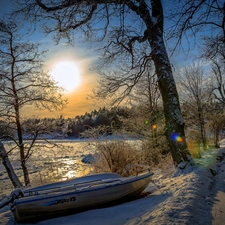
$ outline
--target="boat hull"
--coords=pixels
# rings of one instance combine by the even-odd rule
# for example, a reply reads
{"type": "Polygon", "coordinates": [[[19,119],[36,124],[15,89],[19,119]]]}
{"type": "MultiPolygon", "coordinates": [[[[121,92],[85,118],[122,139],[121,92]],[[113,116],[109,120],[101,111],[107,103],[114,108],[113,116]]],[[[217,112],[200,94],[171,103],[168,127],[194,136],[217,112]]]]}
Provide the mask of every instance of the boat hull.
{"type": "MultiPolygon", "coordinates": [[[[79,183],[75,184],[72,188],[66,188],[51,192],[45,192],[40,194],[38,193],[42,191],[40,186],[39,188],[40,191],[37,190],[37,194],[20,198],[14,200],[11,209],[17,221],[21,221],[40,220],[50,217],[54,217],[66,214],[76,213],[89,208],[97,207],[120,200],[136,196],[142,192],[146,187],[149,183],[151,179],[152,173],[147,173],[139,176],[124,178],[119,176],[111,177],[107,179],[104,179],[100,182],[94,180],[89,182],[83,183],[79,183]]],[[[91,179],[91,175],[89,178],[91,179]]]]}

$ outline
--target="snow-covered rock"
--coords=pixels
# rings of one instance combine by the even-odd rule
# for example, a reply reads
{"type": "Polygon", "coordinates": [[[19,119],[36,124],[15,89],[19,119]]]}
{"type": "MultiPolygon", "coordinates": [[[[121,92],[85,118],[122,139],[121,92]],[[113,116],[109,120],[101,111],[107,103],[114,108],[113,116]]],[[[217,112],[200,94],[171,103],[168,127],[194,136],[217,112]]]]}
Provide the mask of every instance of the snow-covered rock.
{"type": "Polygon", "coordinates": [[[95,160],[95,158],[93,154],[86,154],[88,155],[84,155],[81,161],[84,163],[88,164],[92,164],[95,160]]]}

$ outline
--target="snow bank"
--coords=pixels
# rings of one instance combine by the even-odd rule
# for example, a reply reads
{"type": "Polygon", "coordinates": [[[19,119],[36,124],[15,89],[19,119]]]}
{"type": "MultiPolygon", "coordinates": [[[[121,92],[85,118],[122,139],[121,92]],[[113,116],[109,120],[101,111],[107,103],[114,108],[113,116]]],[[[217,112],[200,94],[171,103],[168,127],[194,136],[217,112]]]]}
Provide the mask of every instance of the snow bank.
{"type": "MultiPolygon", "coordinates": [[[[212,208],[215,200],[212,194],[213,186],[216,173],[221,172],[219,165],[224,164],[223,158],[225,155],[225,149],[221,149],[219,150],[209,151],[205,153],[202,159],[196,160],[196,166],[190,167],[191,172],[184,173],[177,177],[173,176],[174,172],[173,165],[164,165],[164,168],[156,168],[153,172],[155,173],[153,177],[154,183],[150,183],[144,192],[143,197],[132,201],[110,207],[91,210],[71,215],[38,222],[37,225],[90,225],[88,224],[97,225],[157,225],[182,224],[199,225],[201,224],[208,225],[212,224],[213,217],[212,212],[212,208]]],[[[0,210],[0,225],[6,225],[16,224],[8,206],[0,210]]]]}

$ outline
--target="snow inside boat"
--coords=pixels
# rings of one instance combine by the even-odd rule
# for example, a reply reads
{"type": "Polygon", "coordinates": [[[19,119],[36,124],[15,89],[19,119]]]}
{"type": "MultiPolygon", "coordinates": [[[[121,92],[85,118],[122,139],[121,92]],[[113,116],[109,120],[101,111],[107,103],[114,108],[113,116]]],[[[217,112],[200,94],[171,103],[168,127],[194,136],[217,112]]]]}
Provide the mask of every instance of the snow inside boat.
{"type": "Polygon", "coordinates": [[[88,209],[116,201],[137,196],[139,194],[146,188],[150,181],[153,173],[148,171],[137,174],[137,176],[123,177],[115,173],[107,173],[90,175],[65,181],[40,186],[19,191],[20,195],[14,199],[11,205],[11,210],[13,213],[16,220],[22,222],[45,219],[51,217],[56,217],[65,214],[70,214],[78,212],[82,210],[88,209]]]}

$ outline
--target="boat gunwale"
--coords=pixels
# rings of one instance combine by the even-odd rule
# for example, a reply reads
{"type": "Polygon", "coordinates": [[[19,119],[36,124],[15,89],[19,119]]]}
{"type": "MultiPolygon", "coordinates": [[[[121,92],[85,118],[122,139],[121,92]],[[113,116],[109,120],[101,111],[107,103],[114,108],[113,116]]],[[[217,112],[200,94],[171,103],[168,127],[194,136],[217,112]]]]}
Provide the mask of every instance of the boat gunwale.
{"type": "Polygon", "coordinates": [[[29,189],[24,191],[24,194],[28,194],[33,192],[36,193],[41,192],[45,192],[43,193],[31,195],[26,195],[22,197],[28,197],[36,195],[45,195],[45,194],[61,192],[68,190],[79,188],[83,188],[88,186],[92,186],[104,184],[109,184],[118,181],[119,181],[124,177],[119,177],[117,178],[101,179],[90,181],[83,182],[71,184],[60,186],[62,187],[55,187],[37,190],[29,190],[29,189]]]}
{"type": "MultiPolygon", "coordinates": [[[[49,194],[44,194],[29,196],[22,197],[14,200],[13,205],[14,208],[17,205],[23,204],[25,203],[37,201],[42,200],[50,199],[58,197],[64,197],[68,195],[71,195],[72,193],[77,194],[88,192],[96,191],[113,187],[116,187],[134,182],[141,181],[139,180],[145,179],[153,175],[155,173],[150,172],[148,173],[142,174],[137,176],[131,177],[131,179],[124,182],[121,181],[116,183],[117,182],[107,184],[103,183],[102,183],[101,187],[88,187],[87,185],[87,189],[78,191],[79,190],[74,190],[63,194],[51,196],[47,196],[44,198],[39,199],[36,197],[39,197],[43,195],[47,195],[49,194]],[[28,197],[32,198],[28,200],[24,198],[30,198],[28,197]],[[19,199],[19,203],[18,201],[19,199]],[[105,186],[106,185],[108,186],[105,186]]],[[[124,179],[128,179],[130,177],[128,177],[124,179]]],[[[122,178],[123,180],[123,177],[122,178]]]]}
{"type": "Polygon", "coordinates": [[[60,188],[63,186],[66,187],[83,184],[88,183],[90,183],[103,180],[111,179],[115,179],[124,178],[118,174],[114,173],[102,173],[100,174],[95,174],[89,175],[82,177],[75,178],[64,181],[54,182],[55,183],[45,184],[40,186],[34,187],[29,188],[24,190],[23,192],[26,193],[39,191],[48,190],[60,188]],[[72,181],[86,179],[92,177],[98,177],[103,175],[105,175],[109,176],[114,175],[112,176],[118,175],[114,178],[115,177],[111,178],[100,179],[100,178],[92,181],[88,181],[77,183],[71,184],[67,184],[65,183],[70,183],[72,181]],[[49,187],[47,186],[57,185],[57,184],[59,185],[61,184],[62,186],[53,187],[49,187]],[[39,187],[41,189],[43,190],[38,190],[39,187]],[[45,187],[45,189],[43,189],[41,188],[45,187]],[[67,185],[62,185],[65,184],[67,185]]]}

